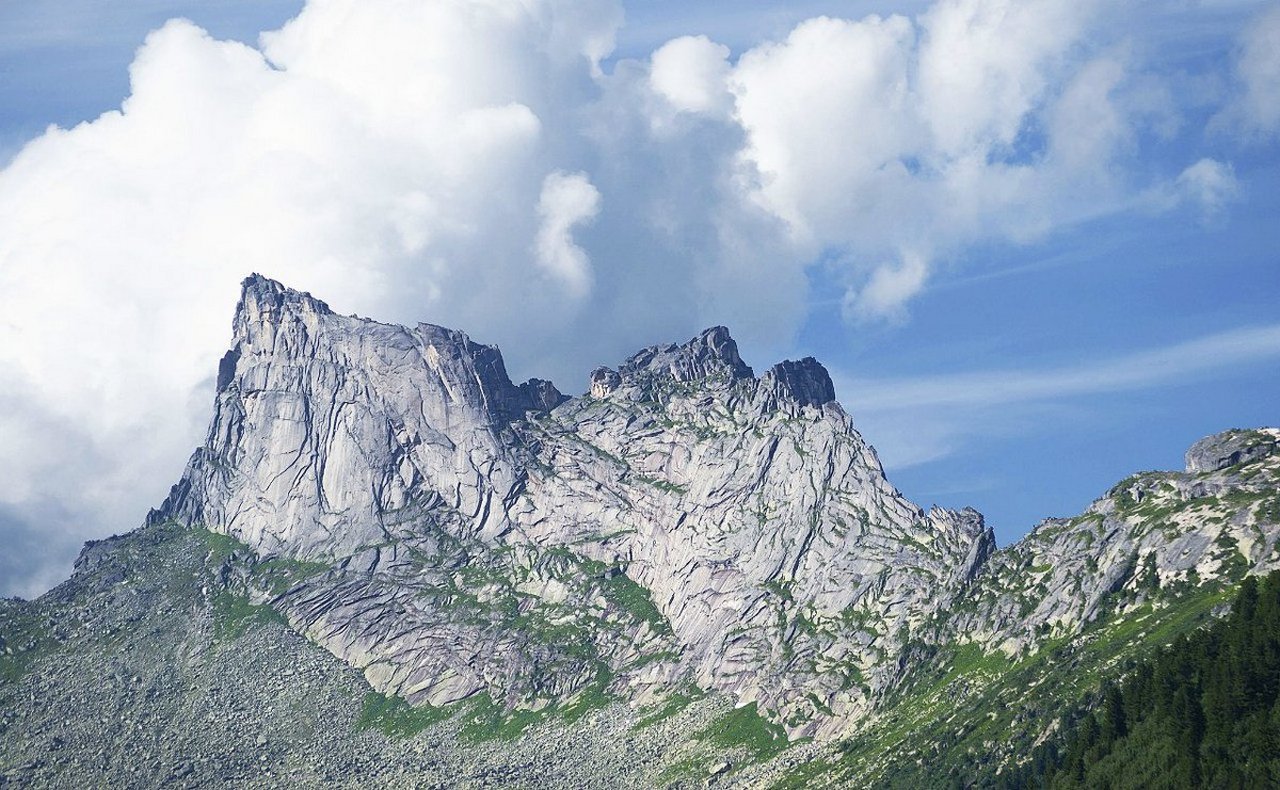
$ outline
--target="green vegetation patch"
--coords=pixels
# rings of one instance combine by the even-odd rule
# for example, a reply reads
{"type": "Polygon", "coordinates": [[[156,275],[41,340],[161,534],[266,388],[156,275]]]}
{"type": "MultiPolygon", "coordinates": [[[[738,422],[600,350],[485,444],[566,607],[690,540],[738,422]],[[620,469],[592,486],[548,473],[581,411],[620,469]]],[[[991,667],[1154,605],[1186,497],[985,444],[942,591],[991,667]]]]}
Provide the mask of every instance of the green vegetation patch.
{"type": "Polygon", "coordinates": [[[381,732],[389,737],[404,738],[413,737],[434,724],[449,718],[456,712],[449,708],[425,706],[414,707],[402,698],[370,691],[365,696],[361,713],[356,723],[356,730],[361,731],[373,729],[381,732]]]}
{"type": "MultiPolygon", "coordinates": [[[[210,571],[230,561],[248,570],[252,585],[273,596],[281,595],[301,581],[329,570],[331,566],[325,563],[298,560],[286,557],[273,557],[260,560],[250,547],[232,536],[218,533],[199,526],[190,528],[189,532],[207,552],[206,566],[210,571]]],[[[237,639],[249,628],[271,622],[288,624],[284,617],[267,604],[252,604],[246,591],[224,587],[213,595],[211,601],[213,612],[215,640],[224,641],[237,639]]]]}
{"type": "Polygon", "coordinates": [[[252,554],[252,550],[247,545],[228,535],[214,532],[202,527],[192,527],[191,532],[202,544],[210,556],[210,564],[220,564],[226,561],[236,554],[252,554]]]}
{"type": "Polygon", "coordinates": [[[331,566],[321,562],[302,561],[284,557],[275,557],[256,563],[253,567],[253,576],[263,587],[274,595],[281,595],[302,581],[330,570],[331,566]]]}
{"type": "Polygon", "coordinates": [[[252,604],[247,596],[223,589],[217,592],[211,599],[214,624],[214,638],[219,641],[233,641],[243,635],[247,630],[273,622],[287,625],[285,618],[269,606],[252,604]]]}
{"type": "Polygon", "coordinates": [[[480,694],[466,711],[461,733],[463,738],[472,742],[499,741],[513,741],[519,738],[526,729],[548,719],[554,712],[551,706],[540,710],[508,709],[497,703],[487,694],[480,694]]]}
{"type": "Polygon", "coordinates": [[[1072,716],[1072,726],[1037,747],[1029,760],[1003,775],[1002,785],[1012,788],[1056,788],[1101,787],[1121,789],[1153,787],[1270,787],[1280,781],[1280,575],[1277,571],[1260,584],[1253,576],[1243,581],[1230,614],[1206,629],[1182,637],[1128,673],[1122,684],[1105,681],[1089,706],[1072,716]]]}
{"type": "Polygon", "coordinates": [[[694,735],[694,739],[709,743],[722,749],[740,748],[748,752],[753,763],[770,759],[788,748],[791,744],[783,727],[770,721],[759,713],[755,702],[734,709],[694,735]]]}
{"type": "Polygon", "coordinates": [[[704,697],[705,693],[696,687],[690,686],[685,689],[669,695],[664,702],[651,711],[642,716],[638,722],[633,726],[633,730],[638,730],[661,723],[682,711],[695,701],[704,697]]]}
{"type": "Polygon", "coordinates": [[[58,644],[49,631],[44,620],[35,611],[23,611],[31,605],[20,604],[12,609],[6,606],[7,611],[0,610],[0,685],[16,683],[26,672],[30,665],[39,659],[53,652],[58,648],[58,644]]]}
{"type": "MultiPolygon", "coordinates": [[[[660,785],[683,779],[699,779],[707,776],[716,764],[734,762],[740,765],[768,761],[791,746],[783,727],[768,720],[759,713],[755,702],[735,708],[694,734],[692,740],[711,746],[712,752],[683,758],[666,766],[656,779],[660,785]]],[[[686,705],[693,700],[679,699],[676,704],[686,705]]],[[[675,712],[667,713],[665,708],[660,713],[670,715],[675,712]]]]}
{"type": "Polygon", "coordinates": [[[437,723],[458,716],[462,717],[460,735],[464,740],[474,743],[493,741],[516,741],[529,728],[556,717],[572,723],[587,713],[610,704],[613,700],[604,691],[609,677],[598,677],[594,683],[579,693],[571,702],[562,706],[550,705],[538,710],[510,708],[498,703],[485,692],[471,699],[442,707],[413,706],[402,698],[371,691],[365,695],[361,713],[356,723],[357,731],[375,730],[394,738],[412,738],[437,723]]]}
{"type": "Polygon", "coordinates": [[[581,691],[568,703],[552,710],[567,722],[572,723],[577,721],[590,712],[603,709],[613,702],[613,697],[607,693],[607,688],[613,680],[613,674],[602,662],[598,668],[595,680],[587,687],[581,691]]]}
{"type": "Polygon", "coordinates": [[[654,604],[649,590],[631,579],[624,573],[619,573],[607,579],[605,587],[606,597],[639,621],[648,623],[655,632],[670,632],[670,625],[654,604]]]}
{"type": "Polygon", "coordinates": [[[594,680],[567,702],[560,704],[551,704],[538,710],[507,707],[496,702],[487,693],[478,695],[465,711],[461,734],[464,739],[473,742],[498,741],[512,741],[518,739],[528,728],[557,717],[568,723],[576,722],[589,713],[606,707],[615,700],[605,691],[614,678],[607,666],[600,663],[594,680]]]}
{"type": "Polygon", "coordinates": [[[635,474],[635,479],[667,493],[682,495],[687,494],[687,487],[676,483],[640,474],[635,474]]]}
{"type": "Polygon", "coordinates": [[[1036,651],[1012,658],[971,645],[942,648],[917,645],[918,660],[933,664],[934,670],[919,675],[883,706],[883,718],[839,747],[840,757],[830,762],[814,762],[791,771],[778,787],[807,787],[822,779],[862,786],[916,788],[981,787],[1000,786],[997,771],[1030,753],[1034,739],[1057,720],[1095,698],[1102,683],[1134,666],[1136,657],[1146,656],[1212,620],[1213,612],[1231,598],[1231,589],[1216,584],[1184,589],[1183,595],[1156,609],[1150,603],[1122,615],[1108,614],[1077,635],[1046,640],[1036,651]]]}

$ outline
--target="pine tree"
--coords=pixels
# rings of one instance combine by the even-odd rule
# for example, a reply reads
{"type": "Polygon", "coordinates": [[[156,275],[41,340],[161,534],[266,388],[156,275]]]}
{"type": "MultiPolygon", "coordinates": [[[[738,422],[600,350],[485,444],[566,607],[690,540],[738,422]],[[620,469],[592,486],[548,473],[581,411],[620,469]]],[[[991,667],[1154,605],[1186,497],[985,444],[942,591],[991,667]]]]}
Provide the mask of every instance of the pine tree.
{"type": "Polygon", "coordinates": [[[1261,582],[1250,576],[1242,585],[1229,616],[1203,631],[1179,638],[1152,659],[1137,666],[1121,684],[1105,683],[1100,691],[1096,710],[1086,710],[1055,739],[1041,744],[1028,762],[1007,776],[1009,787],[1134,787],[1155,785],[1177,788],[1235,788],[1280,787],[1280,571],[1261,582]]]}
{"type": "Polygon", "coordinates": [[[1127,734],[1126,717],[1123,697],[1119,689],[1115,685],[1107,684],[1104,693],[1104,712],[1101,727],[1101,738],[1103,743],[1109,746],[1127,734]]]}

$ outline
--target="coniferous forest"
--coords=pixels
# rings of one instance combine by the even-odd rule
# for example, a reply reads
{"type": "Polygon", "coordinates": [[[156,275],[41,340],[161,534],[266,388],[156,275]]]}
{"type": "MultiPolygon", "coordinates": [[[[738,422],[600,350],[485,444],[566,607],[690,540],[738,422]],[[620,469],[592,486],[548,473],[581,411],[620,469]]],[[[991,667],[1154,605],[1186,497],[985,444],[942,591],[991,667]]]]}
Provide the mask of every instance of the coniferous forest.
{"type": "Polygon", "coordinates": [[[1251,576],[1244,580],[1229,615],[1208,628],[1180,638],[1149,661],[1140,664],[1121,684],[1104,686],[1098,702],[1058,736],[1038,746],[1028,762],[999,776],[996,785],[1009,788],[1250,788],[1280,787],[1280,571],[1261,581],[1251,576]]]}

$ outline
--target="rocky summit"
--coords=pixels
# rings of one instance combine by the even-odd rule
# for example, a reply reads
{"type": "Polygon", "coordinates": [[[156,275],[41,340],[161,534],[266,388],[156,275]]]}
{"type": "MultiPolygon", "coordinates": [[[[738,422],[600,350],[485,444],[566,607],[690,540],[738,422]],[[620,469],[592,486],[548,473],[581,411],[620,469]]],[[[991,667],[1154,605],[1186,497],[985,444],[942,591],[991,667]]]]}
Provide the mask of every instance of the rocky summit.
{"type": "Polygon", "coordinates": [[[643,701],[684,683],[729,693],[742,704],[756,702],[795,737],[840,735],[896,682],[903,635],[936,612],[954,606],[994,548],[992,534],[975,512],[921,511],[888,484],[876,456],[835,401],[830,378],[817,361],[783,362],[756,378],[724,327],[711,328],[684,344],[646,348],[617,367],[593,372],[589,394],[579,398],[531,398],[534,385],[513,385],[497,350],[433,325],[409,329],[336,315],[319,301],[261,278],[249,279],[236,317],[234,345],[224,361],[210,437],[154,520],[198,525],[237,539],[262,558],[280,557],[329,567],[271,600],[293,627],[363,672],[377,691],[441,707],[483,693],[507,706],[540,708],[593,689],[643,701]]]}
{"type": "Polygon", "coordinates": [[[1203,622],[1243,576],[1280,567],[1280,430],[1233,431],[1197,442],[1182,473],[1143,473],[1120,483],[1078,517],[1047,520],[1003,550],[976,510],[922,509],[900,495],[836,398],[830,377],[817,360],[784,361],[756,377],[725,327],[710,328],[685,343],[650,347],[582,382],[586,394],[568,398],[548,381],[511,382],[499,350],[433,324],[408,328],[337,314],[316,298],[255,275],[245,281],[230,349],[220,363],[211,429],[168,497],[137,533],[86,546],[72,579],[37,602],[7,601],[1,609],[0,774],[12,782],[156,784],[434,783],[442,785],[639,786],[708,782],[720,784],[938,782],[979,762],[997,766],[1057,726],[1055,716],[1091,693],[1098,674],[1203,622]],[[106,721],[127,708],[155,735],[154,749],[106,721]],[[192,735],[205,725],[223,732],[223,749],[192,735]],[[122,763],[121,748],[154,754],[150,764],[122,763]],[[558,752],[566,737],[580,737],[580,760],[558,752]],[[96,678],[92,666],[112,667],[114,681],[96,678]]]}

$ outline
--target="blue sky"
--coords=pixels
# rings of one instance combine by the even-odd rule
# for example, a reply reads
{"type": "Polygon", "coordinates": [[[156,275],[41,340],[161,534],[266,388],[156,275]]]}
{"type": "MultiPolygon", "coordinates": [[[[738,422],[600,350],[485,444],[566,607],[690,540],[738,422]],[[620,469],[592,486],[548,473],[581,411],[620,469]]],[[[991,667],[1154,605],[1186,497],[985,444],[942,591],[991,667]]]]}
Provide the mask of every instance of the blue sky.
{"type": "Polygon", "coordinates": [[[178,475],[208,416],[210,372],[224,345],[238,278],[254,269],[315,292],[345,312],[449,324],[503,347],[514,376],[552,375],[565,390],[581,391],[586,371],[648,343],[680,339],[711,323],[728,323],[757,371],[784,356],[817,355],[832,371],[842,400],[902,491],[919,503],[978,507],[1007,544],[1044,516],[1075,514],[1118,479],[1140,469],[1177,468],[1189,443],[1218,429],[1280,423],[1280,70],[1266,52],[1280,50],[1280,14],[1264,2],[1087,3],[974,1],[765,3],[651,2],[619,8],[606,0],[527,4],[525,17],[479,17],[433,2],[434,17],[392,0],[365,3],[337,29],[318,11],[259,49],[258,32],[277,29],[302,9],[302,2],[46,2],[0,5],[0,180],[1,282],[0,362],[7,458],[0,459],[0,532],[15,549],[0,564],[0,592],[34,594],[63,576],[80,540],[133,528],[178,475]],[[148,35],[179,16],[196,26],[168,25],[137,55],[148,35]]]}

